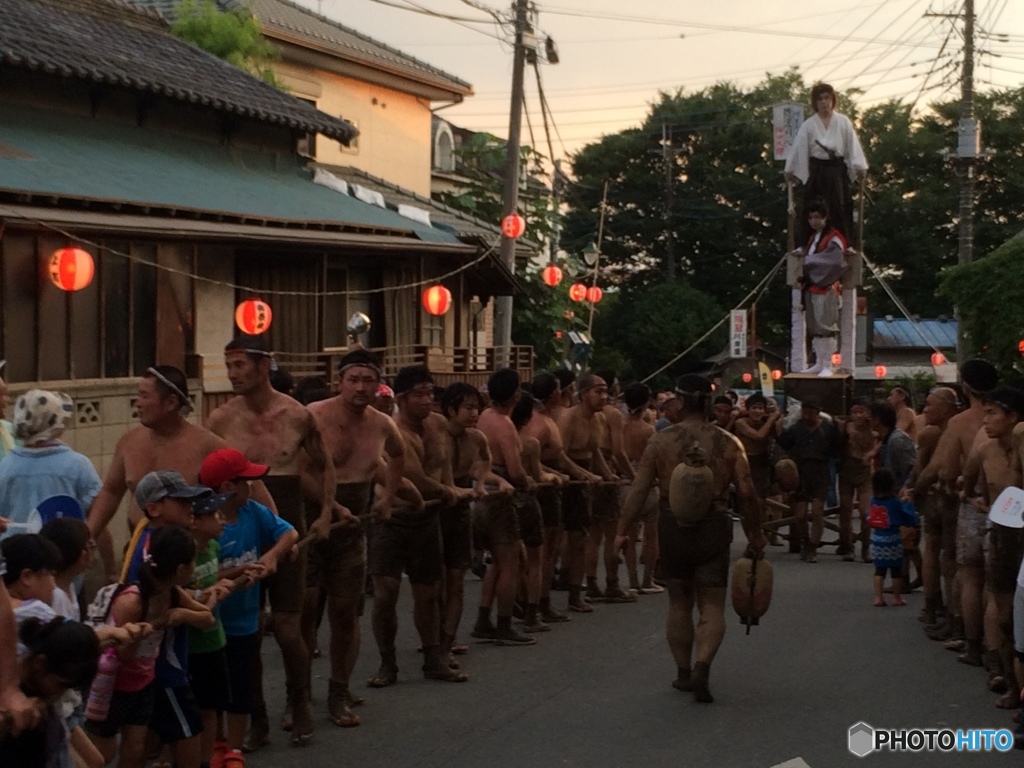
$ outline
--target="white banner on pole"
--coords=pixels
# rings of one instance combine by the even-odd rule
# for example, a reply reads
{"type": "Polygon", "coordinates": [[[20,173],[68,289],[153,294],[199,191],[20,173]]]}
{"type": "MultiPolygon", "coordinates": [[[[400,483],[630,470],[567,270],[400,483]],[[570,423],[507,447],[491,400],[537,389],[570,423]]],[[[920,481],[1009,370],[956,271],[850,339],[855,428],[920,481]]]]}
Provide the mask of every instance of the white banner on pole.
{"type": "Polygon", "coordinates": [[[774,105],[773,110],[773,143],[775,160],[787,160],[798,132],[804,120],[804,108],[802,104],[790,102],[774,105]]]}
{"type": "Polygon", "coordinates": [[[730,320],[730,358],[743,358],[747,357],[747,332],[748,327],[747,310],[732,310],[730,320]]]}

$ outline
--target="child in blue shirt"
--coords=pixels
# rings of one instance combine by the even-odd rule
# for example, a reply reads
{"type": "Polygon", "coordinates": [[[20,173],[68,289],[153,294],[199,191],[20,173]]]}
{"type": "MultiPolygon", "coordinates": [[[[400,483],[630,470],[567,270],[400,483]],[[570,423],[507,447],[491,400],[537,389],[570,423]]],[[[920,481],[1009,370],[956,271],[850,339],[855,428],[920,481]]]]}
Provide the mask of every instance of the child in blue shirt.
{"type": "Polygon", "coordinates": [[[895,495],[895,479],[891,471],[879,468],[872,477],[872,488],[871,509],[868,520],[871,529],[871,551],[875,567],[874,584],[875,599],[873,605],[880,608],[888,605],[882,593],[887,569],[891,575],[893,605],[898,607],[907,605],[901,596],[903,553],[901,526],[915,527],[919,519],[912,507],[906,507],[895,495]]]}
{"type": "MultiPolygon", "coordinates": [[[[251,463],[235,449],[220,449],[210,454],[204,461],[200,471],[200,481],[222,494],[234,494],[221,508],[225,526],[219,540],[220,578],[232,580],[246,574],[257,580],[273,575],[279,559],[287,555],[299,538],[295,528],[266,507],[250,498],[250,481],[266,475],[268,467],[251,463]]],[[[234,592],[220,603],[220,617],[226,637],[225,649],[228,666],[229,693],[226,720],[227,749],[224,765],[243,765],[241,750],[255,698],[254,670],[258,668],[260,647],[259,628],[260,599],[258,585],[234,592]]]]}

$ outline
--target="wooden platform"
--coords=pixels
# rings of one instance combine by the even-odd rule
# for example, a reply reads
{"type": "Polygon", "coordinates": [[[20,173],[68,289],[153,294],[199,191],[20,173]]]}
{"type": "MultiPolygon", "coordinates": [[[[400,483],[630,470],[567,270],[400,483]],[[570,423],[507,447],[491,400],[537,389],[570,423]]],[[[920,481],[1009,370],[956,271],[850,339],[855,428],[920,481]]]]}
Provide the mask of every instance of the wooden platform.
{"type": "Polygon", "coordinates": [[[853,398],[854,375],[842,371],[829,377],[821,377],[816,374],[802,373],[789,373],[783,377],[786,396],[802,401],[810,395],[818,398],[824,411],[831,415],[847,415],[853,398]]]}

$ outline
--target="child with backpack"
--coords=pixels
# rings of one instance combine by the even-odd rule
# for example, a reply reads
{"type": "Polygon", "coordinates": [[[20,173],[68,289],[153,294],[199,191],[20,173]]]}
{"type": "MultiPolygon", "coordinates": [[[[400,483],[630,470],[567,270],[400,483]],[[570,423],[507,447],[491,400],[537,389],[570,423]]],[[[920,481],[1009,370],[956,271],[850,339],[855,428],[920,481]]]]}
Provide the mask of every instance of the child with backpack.
{"type": "Polygon", "coordinates": [[[899,607],[907,605],[901,596],[902,585],[903,545],[901,531],[901,526],[915,527],[919,519],[912,507],[906,506],[896,497],[895,480],[892,472],[886,469],[878,469],[872,477],[872,494],[868,523],[871,530],[871,552],[875,567],[874,584],[875,599],[873,604],[876,608],[888,606],[883,594],[884,582],[887,570],[891,576],[893,605],[899,607]]]}
{"type": "Polygon", "coordinates": [[[92,711],[92,697],[97,696],[97,683],[93,685],[86,729],[108,763],[117,751],[117,736],[121,735],[119,768],[141,768],[145,764],[147,731],[154,717],[158,689],[154,684],[156,667],[167,628],[186,623],[210,626],[213,622],[213,614],[181,589],[192,581],[196,545],[190,534],[182,528],[170,526],[155,530],[145,543],[137,583],[114,590],[117,594],[101,593],[96,600],[110,599],[109,616],[115,626],[146,621],[154,628],[147,636],[121,649],[107,651],[108,657],[100,666],[112,680],[113,690],[107,711],[102,717],[92,711]]]}

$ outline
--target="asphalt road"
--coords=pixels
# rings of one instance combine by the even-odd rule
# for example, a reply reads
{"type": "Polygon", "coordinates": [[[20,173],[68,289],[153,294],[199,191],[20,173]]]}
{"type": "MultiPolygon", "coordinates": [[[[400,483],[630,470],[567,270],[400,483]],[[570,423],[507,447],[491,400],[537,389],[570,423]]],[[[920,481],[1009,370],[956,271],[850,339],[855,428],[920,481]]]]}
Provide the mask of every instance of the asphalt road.
{"type": "MultiPolygon", "coordinates": [[[[983,672],[956,663],[954,654],[925,638],[916,617],[923,598],[915,592],[906,608],[873,608],[870,565],[843,562],[827,551],[817,564],[806,564],[777,547],[767,553],[775,574],[774,603],[749,637],[728,608],[728,632],[710,676],[716,703],[702,706],[669,686],[676,671],[664,639],[665,595],[644,596],[635,604],[598,605],[595,613],[556,626],[533,647],[509,648],[475,644],[463,661],[471,681],[457,685],[422,680],[407,585],[399,609],[399,684],[385,690],[368,690],[364,684],[379,663],[367,616],[363,624],[363,649],[354,677],[354,688],[366,698],[360,728],[339,730],[326,719],[327,660],[314,661],[314,695],[319,729],[308,748],[289,748],[285,734],[275,730],[273,744],[248,759],[257,768],[342,765],[435,768],[529,768],[642,765],[815,768],[849,765],[906,766],[1021,765],[1022,753],[875,753],[859,759],[847,750],[847,729],[861,720],[879,728],[1010,728],[1009,715],[994,708],[995,697],[985,690],[983,672]]],[[[272,723],[279,717],[284,688],[279,655],[272,639],[264,646],[272,723]]],[[[475,617],[480,582],[469,576],[463,638],[475,617]]],[[[557,603],[564,607],[565,593],[555,593],[557,603]]]]}

